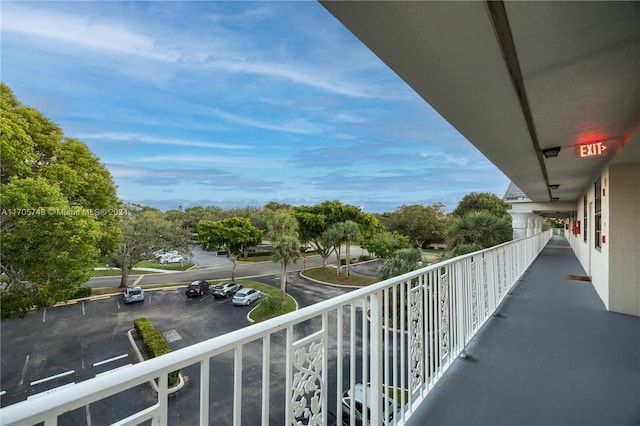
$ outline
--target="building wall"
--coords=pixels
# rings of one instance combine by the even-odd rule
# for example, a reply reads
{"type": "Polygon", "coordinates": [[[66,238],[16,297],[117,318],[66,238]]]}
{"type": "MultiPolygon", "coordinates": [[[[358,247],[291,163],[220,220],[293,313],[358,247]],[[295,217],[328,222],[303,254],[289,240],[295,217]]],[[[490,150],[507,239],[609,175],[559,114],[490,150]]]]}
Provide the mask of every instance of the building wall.
{"type": "Polygon", "coordinates": [[[609,187],[607,195],[610,208],[608,232],[611,235],[606,235],[609,252],[610,285],[609,294],[609,309],[616,312],[640,316],[640,171],[640,163],[614,165],[609,168],[609,187]]]}
{"type": "Polygon", "coordinates": [[[571,221],[566,233],[568,240],[584,270],[591,277],[593,286],[607,309],[614,312],[640,316],[640,163],[613,165],[605,168],[600,176],[603,190],[602,203],[602,220],[601,233],[604,238],[600,248],[595,247],[595,222],[594,218],[595,196],[594,184],[598,176],[594,177],[594,182],[586,189],[588,214],[587,223],[587,242],[584,241],[583,197],[576,203],[576,218],[581,224],[581,233],[573,236],[571,221]]]}
{"type": "Polygon", "coordinates": [[[608,310],[612,310],[611,303],[611,293],[610,278],[611,266],[609,262],[609,255],[611,244],[610,237],[604,233],[609,231],[610,215],[610,193],[609,189],[610,185],[610,180],[608,174],[608,167],[600,175],[594,178],[587,193],[588,213],[589,217],[588,230],[588,242],[584,243],[584,238],[581,240],[584,246],[583,250],[586,255],[587,261],[590,262],[588,272],[591,277],[593,285],[603,301],[608,310]],[[600,178],[602,186],[605,190],[605,196],[601,198],[602,206],[601,214],[602,220],[601,232],[605,237],[605,243],[601,243],[600,248],[596,248],[595,223],[595,180],[600,178]]]}

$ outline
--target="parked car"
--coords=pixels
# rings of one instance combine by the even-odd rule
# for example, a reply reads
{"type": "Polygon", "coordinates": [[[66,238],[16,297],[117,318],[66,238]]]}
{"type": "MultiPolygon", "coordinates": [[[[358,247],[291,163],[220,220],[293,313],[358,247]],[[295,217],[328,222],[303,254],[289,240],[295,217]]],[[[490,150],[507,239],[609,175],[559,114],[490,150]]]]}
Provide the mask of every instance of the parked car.
{"type": "Polygon", "coordinates": [[[183,262],[184,258],[180,255],[172,254],[170,254],[166,255],[160,256],[159,263],[163,264],[174,263],[178,263],[183,262]]]}
{"type": "Polygon", "coordinates": [[[242,305],[248,305],[257,300],[261,297],[261,293],[257,290],[252,288],[242,288],[235,293],[232,300],[233,304],[237,306],[242,305]]]}
{"type": "Polygon", "coordinates": [[[136,302],[144,302],[144,290],[140,287],[126,287],[123,294],[124,296],[124,303],[126,304],[136,302]]]}
{"type": "MultiPolygon", "coordinates": [[[[349,422],[351,410],[353,409],[355,420],[357,425],[363,425],[364,415],[364,409],[363,404],[366,388],[366,407],[367,425],[371,425],[371,408],[374,403],[372,399],[370,386],[359,383],[352,389],[347,390],[343,393],[342,402],[343,421],[349,422]]],[[[387,425],[393,423],[393,419],[398,415],[399,408],[396,402],[391,398],[383,394],[382,401],[383,412],[381,424],[387,425]]]]}
{"type": "Polygon", "coordinates": [[[234,282],[225,282],[218,284],[213,287],[212,294],[216,297],[222,297],[226,298],[234,294],[239,290],[242,289],[242,285],[234,282]]]}
{"type": "Polygon", "coordinates": [[[199,280],[191,283],[185,290],[185,294],[187,297],[202,296],[210,287],[210,283],[204,280],[199,280]]]}

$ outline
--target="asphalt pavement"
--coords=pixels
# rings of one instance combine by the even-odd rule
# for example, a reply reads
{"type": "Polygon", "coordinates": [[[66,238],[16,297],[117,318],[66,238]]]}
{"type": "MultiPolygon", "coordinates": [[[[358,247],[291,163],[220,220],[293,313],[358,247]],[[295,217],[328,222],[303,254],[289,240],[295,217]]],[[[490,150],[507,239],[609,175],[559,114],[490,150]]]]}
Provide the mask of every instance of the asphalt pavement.
{"type": "MultiPolygon", "coordinates": [[[[171,348],[175,350],[251,325],[246,316],[251,307],[236,307],[227,299],[215,299],[210,292],[200,298],[186,298],[182,287],[169,290],[145,291],[145,302],[133,304],[124,304],[121,296],[99,297],[31,313],[21,320],[3,321],[0,325],[2,382],[0,391],[2,407],[30,398],[34,398],[111,371],[127,368],[137,362],[135,355],[126,335],[133,326],[133,319],[140,317],[147,317],[167,339],[171,348]]],[[[64,415],[59,421],[63,424],[109,424],[130,414],[141,407],[153,404],[154,396],[149,387],[142,385],[118,395],[64,415]]],[[[187,379],[187,385],[170,399],[171,424],[191,425],[197,423],[199,392],[199,365],[192,365],[181,371],[187,379]]],[[[295,271],[288,274],[288,290],[301,308],[342,294],[352,289],[324,285],[309,281],[295,271]]],[[[211,378],[211,398],[215,401],[209,424],[230,424],[231,416],[232,375],[215,373],[211,378]]],[[[245,350],[245,364],[244,380],[260,382],[261,344],[249,344],[245,350]]],[[[280,362],[285,359],[285,341],[275,334],[272,345],[273,372],[286,368],[280,362]]],[[[212,360],[212,371],[232,371],[232,358],[224,356],[212,360]]],[[[243,408],[243,421],[258,421],[260,413],[251,404],[243,408]]],[[[252,278],[258,281],[279,287],[279,275],[270,274],[252,278]]],[[[273,383],[271,390],[275,402],[284,397],[283,383],[273,383]]],[[[281,423],[284,413],[274,408],[271,415],[276,424],[281,423]]],[[[271,267],[271,261],[246,266],[271,267]]],[[[300,327],[298,333],[305,335],[310,323],[300,327]]],[[[176,274],[152,274],[173,278],[176,274]]],[[[245,395],[246,401],[260,396],[245,395]]],[[[210,275],[213,267],[204,268],[210,275]]],[[[253,392],[250,386],[245,392],[253,392]]]]}

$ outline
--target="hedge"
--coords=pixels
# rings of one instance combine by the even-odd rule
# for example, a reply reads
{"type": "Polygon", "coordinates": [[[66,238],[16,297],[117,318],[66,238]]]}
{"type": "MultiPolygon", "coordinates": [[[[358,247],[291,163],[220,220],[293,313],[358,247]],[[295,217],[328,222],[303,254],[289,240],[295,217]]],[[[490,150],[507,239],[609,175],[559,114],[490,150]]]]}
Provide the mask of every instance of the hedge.
{"type": "MultiPolygon", "coordinates": [[[[138,318],[134,320],[134,326],[140,337],[142,339],[145,351],[148,357],[153,358],[169,353],[171,350],[166,340],[155,328],[147,318],[138,318]]],[[[168,377],[169,387],[179,384],[179,378],[180,370],[177,370],[169,373],[168,377]]]]}
{"type": "Polygon", "coordinates": [[[73,298],[75,299],[87,297],[91,296],[93,290],[89,287],[78,287],[76,291],[73,298]]]}

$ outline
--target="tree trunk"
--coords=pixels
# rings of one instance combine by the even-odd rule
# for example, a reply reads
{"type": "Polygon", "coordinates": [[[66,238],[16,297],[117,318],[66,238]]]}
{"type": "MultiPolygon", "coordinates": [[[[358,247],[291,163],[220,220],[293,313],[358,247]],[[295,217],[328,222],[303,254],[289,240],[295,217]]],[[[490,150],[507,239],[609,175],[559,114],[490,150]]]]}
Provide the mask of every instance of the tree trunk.
{"type": "Polygon", "coordinates": [[[231,277],[231,281],[234,282],[235,282],[235,273],[237,264],[237,260],[235,256],[232,258],[233,264],[233,265],[231,277]]]}
{"type": "Polygon", "coordinates": [[[287,268],[283,261],[281,265],[281,270],[280,285],[281,289],[282,301],[284,302],[286,298],[286,272],[287,268]]]}
{"type": "Polygon", "coordinates": [[[125,267],[122,268],[122,273],[120,285],[120,288],[126,288],[128,285],[128,278],[130,271],[130,269],[125,267]]]}
{"type": "Polygon", "coordinates": [[[340,246],[335,249],[337,262],[337,273],[338,277],[340,275],[341,265],[341,248],[340,246]]]}
{"type": "Polygon", "coordinates": [[[349,278],[350,276],[350,244],[347,240],[346,247],[346,277],[349,278]]]}

